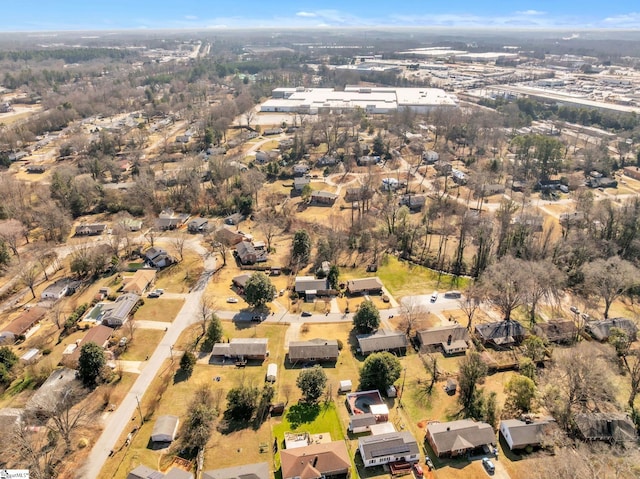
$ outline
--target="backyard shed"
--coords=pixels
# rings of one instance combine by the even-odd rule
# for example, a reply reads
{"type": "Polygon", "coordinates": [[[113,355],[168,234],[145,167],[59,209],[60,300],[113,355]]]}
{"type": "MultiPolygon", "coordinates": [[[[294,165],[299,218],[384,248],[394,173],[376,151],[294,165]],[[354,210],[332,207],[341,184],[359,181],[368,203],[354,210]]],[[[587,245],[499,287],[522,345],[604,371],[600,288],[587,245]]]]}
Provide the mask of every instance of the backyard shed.
{"type": "Polygon", "coordinates": [[[154,442],[171,442],[175,439],[179,423],[179,419],[177,416],[169,415],[162,415],[156,421],[151,436],[151,440],[154,442]]]}
{"type": "Polygon", "coordinates": [[[352,390],[352,381],[350,380],[341,380],[340,382],[339,391],[340,393],[344,393],[349,392],[352,390]]]}
{"type": "Polygon", "coordinates": [[[274,382],[276,381],[277,373],[277,365],[274,363],[270,363],[267,368],[266,379],[267,382],[274,382]]]}

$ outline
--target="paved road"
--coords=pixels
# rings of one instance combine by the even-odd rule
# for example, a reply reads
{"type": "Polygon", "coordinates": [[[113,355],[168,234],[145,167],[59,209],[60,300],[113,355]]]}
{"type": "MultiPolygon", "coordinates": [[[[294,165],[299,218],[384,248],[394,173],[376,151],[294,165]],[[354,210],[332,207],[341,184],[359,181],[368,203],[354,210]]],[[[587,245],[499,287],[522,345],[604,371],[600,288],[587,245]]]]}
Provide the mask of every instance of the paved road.
{"type": "MultiPolygon", "coordinates": [[[[166,323],[167,331],[158,347],[146,363],[140,375],[120,405],[114,412],[104,419],[103,431],[93,448],[86,464],[79,472],[79,478],[93,479],[98,478],[110,451],[120,446],[117,442],[124,431],[138,425],[137,410],[137,400],[142,398],[166,359],[171,356],[171,348],[182,332],[190,325],[198,321],[198,311],[203,294],[207,284],[215,270],[215,260],[213,256],[205,255],[205,268],[202,275],[192,290],[187,296],[184,304],[173,323],[166,323]]],[[[199,253],[203,254],[203,250],[199,249],[199,253]]]]}

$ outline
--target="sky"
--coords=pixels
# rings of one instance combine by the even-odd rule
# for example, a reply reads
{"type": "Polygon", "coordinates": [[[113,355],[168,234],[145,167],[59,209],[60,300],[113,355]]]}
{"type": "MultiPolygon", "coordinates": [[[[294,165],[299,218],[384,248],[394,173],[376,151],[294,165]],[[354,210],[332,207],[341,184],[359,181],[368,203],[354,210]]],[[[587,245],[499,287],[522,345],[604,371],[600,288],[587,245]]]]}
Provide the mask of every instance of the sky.
{"type": "Polygon", "coordinates": [[[597,0],[457,0],[453,2],[440,0],[405,0],[396,2],[387,0],[318,0],[314,1],[300,0],[112,0],[0,0],[0,32],[66,30],[158,29],[163,28],[281,28],[406,26],[411,27],[439,26],[449,27],[589,29],[595,28],[618,29],[640,29],[640,2],[636,0],[616,0],[609,2],[597,0]]]}

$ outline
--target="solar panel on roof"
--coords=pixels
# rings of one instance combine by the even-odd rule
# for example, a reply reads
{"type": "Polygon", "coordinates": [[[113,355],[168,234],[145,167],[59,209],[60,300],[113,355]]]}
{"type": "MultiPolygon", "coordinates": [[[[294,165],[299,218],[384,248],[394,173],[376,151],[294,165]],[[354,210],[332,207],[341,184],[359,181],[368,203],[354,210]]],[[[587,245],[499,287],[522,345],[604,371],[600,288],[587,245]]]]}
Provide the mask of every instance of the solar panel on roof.
{"type": "Polygon", "coordinates": [[[391,455],[402,454],[410,452],[410,448],[404,444],[403,445],[387,447],[377,450],[371,451],[371,457],[378,457],[391,455]]]}

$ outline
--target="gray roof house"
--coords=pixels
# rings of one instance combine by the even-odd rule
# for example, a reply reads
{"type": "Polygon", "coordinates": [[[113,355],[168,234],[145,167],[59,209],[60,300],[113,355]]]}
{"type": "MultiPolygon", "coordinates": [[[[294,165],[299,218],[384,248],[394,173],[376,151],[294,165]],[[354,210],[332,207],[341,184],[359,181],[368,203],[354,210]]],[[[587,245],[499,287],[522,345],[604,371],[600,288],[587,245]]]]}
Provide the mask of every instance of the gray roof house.
{"type": "Polygon", "coordinates": [[[313,276],[297,276],[295,279],[294,291],[300,295],[304,295],[305,299],[310,301],[317,295],[319,291],[323,292],[329,290],[328,280],[325,278],[317,279],[313,276]]]}
{"type": "Polygon", "coordinates": [[[358,442],[358,447],[365,467],[376,466],[399,461],[414,462],[419,460],[420,452],[419,445],[411,433],[407,431],[401,432],[394,432],[364,437],[360,438],[358,442]]]}
{"type": "Polygon", "coordinates": [[[576,428],[580,436],[585,440],[609,441],[618,443],[623,442],[633,442],[637,440],[637,434],[635,426],[633,422],[628,415],[621,413],[589,413],[587,414],[579,414],[575,416],[574,420],[576,428]]]}
{"type": "Polygon", "coordinates": [[[509,346],[520,343],[524,338],[526,334],[525,328],[518,322],[514,320],[506,320],[496,322],[480,324],[476,325],[475,329],[476,333],[483,343],[488,344],[493,344],[497,346],[509,346]]]}
{"type": "Polygon", "coordinates": [[[468,349],[469,334],[466,328],[457,323],[452,323],[445,325],[432,328],[425,330],[418,331],[417,337],[422,349],[425,350],[435,347],[441,347],[446,354],[451,354],[463,352],[468,349]]]}
{"type": "Polygon", "coordinates": [[[249,464],[221,469],[210,470],[203,473],[202,479],[270,479],[270,468],[268,462],[260,462],[262,463],[249,464]]]}
{"type": "Polygon", "coordinates": [[[540,447],[552,426],[552,420],[539,420],[533,421],[514,419],[500,421],[500,432],[511,450],[523,449],[529,447],[540,447]]]}
{"type": "Polygon", "coordinates": [[[382,292],[383,284],[378,277],[371,277],[367,278],[362,278],[358,279],[348,280],[346,288],[349,294],[379,294],[382,292]]]}
{"type": "Polygon", "coordinates": [[[157,418],[152,431],[151,438],[152,442],[172,442],[175,438],[178,430],[179,420],[178,416],[170,415],[164,415],[157,418]]]}
{"type": "Polygon", "coordinates": [[[300,176],[302,177],[295,177],[293,183],[293,187],[295,191],[301,191],[303,190],[305,186],[310,184],[310,178],[309,178],[305,176],[300,176]]]}
{"type": "Polygon", "coordinates": [[[631,319],[621,318],[613,318],[587,322],[585,329],[596,339],[600,341],[607,341],[609,337],[611,328],[618,328],[626,332],[631,340],[634,341],[637,336],[638,328],[634,322],[631,319]]]}
{"type": "Polygon", "coordinates": [[[196,233],[207,232],[209,228],[209,219],[197,217],[188,222],[187,228],[190,233],[196,233]]]}
{"type": "Polygon", "coordinates": [[[325,191],[321,190],[322,191],[312,191],[310,198],[310,203],[318,205],[333,205],[337,199],[338,195],[329,191],[325,191]]]}
{"type": "Polygon", "coordinates": [[[468,419],[461,420],[441,423],[437,422],[431,423],[427,425],[426,438],[434,451],[438,457],[447,456],[453,457],[469,453],[486,445],[496,445],[496,437],[491,425],[483,422],[475,422],[468,419]]]}
{"type": "Polygon", "coordinates": [[[83,224],[77,226],[75,230],[75,236],[88,236],[101,235],[106,229],[106,224],[83,224]]]}
{"type": "Polygon", "coordinates": [[[166,474],[143,465],[140,465],[128,473],[127,479],[195,479],[192,473],[173,467],[166,474]]]}
{"type": "Polygon", "coordinates": [[[296,363],[299,361],[336,361],[339,355],[338,341],[334,339],[329,340],[317,338],[307,341],[293,341],[289,343],[289,347],[288,358],[291,363],[296,363]]]}
{"type": "Polygon", "coordinates": [[[242,264],[248,265],[255,264],[257,261],[258,256],[256,251],[254,247],[251,242],[246,241],[242,241],[236,245],[236,249],[235,253],[237,257],[242,264]]]}
{"type": "Polygon", "coordinates": [[[157,247],[151,247],[144,253],[144,257],[146,261],[151,267],[159,269],[168,266],[173,263],[173,259],[171,257],[164,249],[157,247]]]}
{"type": "Polygon", "coordinates": [[[371,353],[381,351],[390,351],[394,350],[398,351],[402,351],[406,350],[407,344],[407,338],[404,332],[380,329],[374,333],[359,335],[356,336],[359,346],[360,352],[365,355],[371,353]]]}
{"type": "Polygon", "coordinates": [[[106,303],[103,307],[102,311],[104,312],[102,323],[108,326],[120,326],[126,322],[134,308],[140,299],[140,296],[133,293],[127,293],[120,296],[112,303],[106,303]]]}
{"type": "Polygon", "coordinates": [[[244,360],[245,359],[252,359],[265,360],[269,353],[267,349],[268,345],[268,338],[233,338],[227,343],[215,343],[211,355],[211,359],[223,359],[227,358],[244,360]]]}

